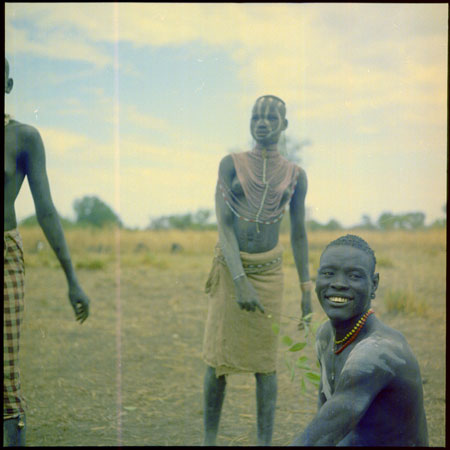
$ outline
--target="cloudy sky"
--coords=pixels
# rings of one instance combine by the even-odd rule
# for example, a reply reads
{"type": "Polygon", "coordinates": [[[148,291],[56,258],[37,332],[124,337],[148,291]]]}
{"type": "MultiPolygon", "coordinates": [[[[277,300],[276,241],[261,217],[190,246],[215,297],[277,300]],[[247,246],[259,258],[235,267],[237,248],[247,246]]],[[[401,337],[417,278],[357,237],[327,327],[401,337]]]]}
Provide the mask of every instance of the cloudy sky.
{"type": "MultiPolygon", "coordinates": [[[[218,162],[232,149],[250,150],[249,117],[254,100],[260,95],[270,93],[285,99],[289,123],[285,138],[311,142],[301,150],[302,165],[308,174],[309,187],[306,202],[310,217],[323,223],[333,218],[345,225],[357,224],[366,213],[375,221],[382,212],[424,211],[428,223],[443,216],[442,206],[446,203],[447,136],[447,4],[303,4],[263,3],[259,4],[149,3],[6,3],[6,51],[15,85],[13,90],[5,99],[5,110],[19,120],[38,127],[46,145],[48,171],[54,203],[62,216],[73,217],[73,201],[86,195],[96,195],[112,207],[127,226],[145,228],[153,217],[213,208],[218,162]]],[[[35,212],[27,183],[15,203],[19,220],[35,212]]]]}

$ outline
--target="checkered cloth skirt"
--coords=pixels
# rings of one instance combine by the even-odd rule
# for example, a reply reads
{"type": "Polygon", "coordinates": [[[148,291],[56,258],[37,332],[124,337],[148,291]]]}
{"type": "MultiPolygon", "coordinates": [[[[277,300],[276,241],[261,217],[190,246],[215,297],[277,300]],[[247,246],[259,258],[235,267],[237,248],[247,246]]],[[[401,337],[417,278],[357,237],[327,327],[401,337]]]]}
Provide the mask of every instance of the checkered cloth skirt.
{"type": "Polygon", "coordinates": [[[20,326],[23,319],[24,307],[24,278],[25,274],[23,252],[23,246],[20,234],[17,229],[4,232],[4,323],[3,327],[4,379],[4,420],[24,414],[24,402],[21,396],[19,369],[18,361],[19,349],[20,326]]]}

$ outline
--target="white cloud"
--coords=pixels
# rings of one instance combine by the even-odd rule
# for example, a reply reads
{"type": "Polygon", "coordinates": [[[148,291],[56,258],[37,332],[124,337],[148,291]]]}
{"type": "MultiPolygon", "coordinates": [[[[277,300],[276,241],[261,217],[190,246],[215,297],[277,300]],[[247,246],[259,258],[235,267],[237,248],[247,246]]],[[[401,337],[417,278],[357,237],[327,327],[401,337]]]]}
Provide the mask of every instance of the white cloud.
{"type": "MultiPolygon", "coordinates": [[[[99,142],[83,134],[57,128],[41,127],[40,132],[46,148],[47,160],[47,169],[54,203],[59,212],[65,216],[73,216],[72,204],[74,199],[87,195],[95,195],[113,207],[127,225],[144,227],[148,225],[151,216],[194,210],[204,207],[213,208],[213,198],[218,166],[221,155],[202,151],[190,144],[183,148],[151,145],[136,136],[123,135],[117,149],[114,142],[99,142]]],[[[22,189],[16,204],[16,208],[19,219],[34,213],[34,206],[28,189],[22,189]]]]}
{"type": "Polygon", "coordinates": [[[89,139],[86,136],[68,131],[53,128],[41,127],[39,130],[46,147],[54,149],[54,153],[61,157],[67,156],[69,152],[80,148],[87,147],[89,139]]]}
{"type": "Polygon", "coordinates": [[[207,165],[197,168],[177,166],[169,170],[156,167],[129,167],[121,170],[121,216],[124,222],[133,226],[137,225],[143,227],[148,225],[151,217],[155,218],[162,215],[175,214],[195,211],[201,208],[214,209],[214,192],[215,188],[217,163],[212,171],[207,165]]]}
{"type": "Polygon", "coordinates": [[[168,131],[169,125],[167,121],[149,114],[143,113],[138,110],[135,105],[129,105],[121,106],[121,113],[120,111],[121,118],[141,127],[144,129],[168,131]]]}
{"type": "Polygon", "coordinates": [[[73,172],[75,170],[79,171],[78,177],[84,176],[84,171],[92,166],[97,167],[113,167],[115,158],[113,141],[107,142],[99,142],[86,135],[67,130],[48,127],[38,127],[46,149],[48,168],[57,167],[65,173],[73,172]]]}
{"type": "Polygon", "coordinates": [[[15,51],[25,50],[57,58],[81,59],[101,66],[112,63],[112,56],[96,49],[92,43],[126,41],[138,46],[182,45],[196,40],[227,49],[241,65],[243,81],[249,84],[249,94],[252,98],[262,91],[277,92],[291,102],[310,105],[311,114],[336,114],[339,107],[339,98],[332,97],[342,92],[358,97],[358,112],[370,102],[411,101],[420,86],[432,83],[435,87],[435,98],[445,98],[447,30],[442,14],[447,11],[446,5],[404,5],[262,4],[143,3],[68,4],[7,4],[7,49],[9,36],[14,36],[15,51]],[[43,41],[38,43],[39,33],[31,39],[23,29],[10,28],[13,19],[33,20],[33,26],[42,31],[43,41]],[[413,87],[402,95],[399,82],[413,87]],[[433,67],[433,74],[426,74],[429,65],[433,67]]]}
{"type": "Polygon", "coordinates": [[[112,63],[112,56],[98,50],[91,44],[79,37],[71,38],[65,35],[63,31],[59,31],[49,30],[41,36],[34,36],[29,32],[11,25],[6,27],[5,40],[5,47],[7,55],[22,53],[34,54],[36,56],[43,56],[47,58],[88,62],[100,68],[112,63]]]}
{"type": "Polygon", "coordinates": [[[435,150],[429,146],[411,152],[409,148],[396,148],[397,143],[391,143],[385,147],[378,147],[376,143],[369,142],[360,147],[350,146],[345,143],[336,143],[331,150],[318,146],[314,149],[316,154],[314,162],[307,171],[308,181],[308,192],[305,204],[312,209],[312,218],[324,223],[334,216],[341,224],[348,226],[359,222],[362,214],[368,214],[375,220],[384,210],[399,213],[399,209],[406,211],[422,211],[426,213],[427,222],[442,216],[442,207],[446,198],[446,159],[444,155],[430,157],[430,153],[435,150]]]}
{"type": "MultiPolygon", "coordinates": [[[[6,52],[26,52],[57,59],[64,58],[89,62],[94,69],[114,64],[114,55],[104,49],[119,40],[141,48],[202,43],[202,51],[219,48],[228,52],[238,65],[242,90],[228,94],[237,98],[233,120],[242,123],[247,120],[255,96],[265,92],[278,95],[288,102],[289,133],[303,133],[314,142],[311,152],[311,202],[325,215],[339,215],[346,208],[351,223],[367,210],[367,198],[386,200],[386,208],[395,198],[389,192],[395,192],[420,176],[420,170],[410,166],[410,172],[394,172],[390,156],[394,154],[413,158],[411,164],[424,164],[423,153],[431,157],[426,173],[444,193],[436,199],[444,198],[445,179],[435,162],[445,165],[447,106],[447,5],[309,4],[172,4],[168,3],[22,4],[7,3],[6,8],[6,52]],[[378,190],[368,191],[364,179],[359,180],[362,189],[355,192],[356,183],[341,183],[342,179],[352,179],[346,174],[329,173],[325,167],[339,168],[346,160],[342,155],[358,159],[373,155],[367,170],[359,164],[371,184],[388,172],[393,176],[378,190]],[[330,180],[340,182],[333,198],[347,199],[331,202],[327,192],[330,180]],[[337,139],[327,127],[343,132],[337,139]],[[374,180],[370,179],[370,167],[378,167],[373,173],[374,180]],[[351,208],[345,203],[354,198],[351,208]]],[[[189,129],[181,120],[175,124],[158,117],[153,112],[122,101],[120,105],[121,135],[120,147],[121,207],[125,224],[128,217],[177,212],[183,206],[188,211],[211,201],[220,158],[226,149],[212,131],[206,137],[200,129],[189,129]],[[156,130],[164,139],[164,145],[156,145],[149,132],[146,139],[130,133],[156,130]]],[[[112,137],[106,142],[76,133],[48,128],[41,130],[50,153],[62,158],[58,164],[80,165],[85,168],[100,163],[114,168],[116,151],[112,137]]],[[[58,109],[60,114],[83,114],[99,121],[114,123],[114,100],[101,90],[90,92],[96,99],[94,109],[78,98],[71,98],[58,109]]],[[[112,189],[100,186],[93,167],[82,171],[84,184],[106,196],[113,196],[112,189]]],[[[81,193],[76,184],[79,177],[69,173],[66,186],[61,172],[61,189],[81,193]]],[[[410,205],[414,195],[426,203],[425,194],[414,187],[402,193],[405,204],[410,205]]],[[[138,65],[121,55],[126,72],[135,72],[138,65]]],[[[103,182],[116,183],[109,170],[103,182]]]]}

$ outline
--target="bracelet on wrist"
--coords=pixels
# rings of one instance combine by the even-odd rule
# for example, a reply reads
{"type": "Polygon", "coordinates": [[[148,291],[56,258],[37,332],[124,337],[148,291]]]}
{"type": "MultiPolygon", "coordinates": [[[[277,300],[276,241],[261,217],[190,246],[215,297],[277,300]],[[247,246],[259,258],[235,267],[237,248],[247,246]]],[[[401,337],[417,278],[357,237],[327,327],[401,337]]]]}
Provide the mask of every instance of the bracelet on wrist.
{"type": "Polygon", "coordinates": [[[239,278],[245,276],[245,273],[243,272],[239,274],[232,278],[233,280],[234,281],[239,278]]]}
{"type": "Polygon", "coordinates": [[[300,287],[302,292],[307,292],[312,291],[313,286],[313,282],[310,280],[304,282],[300,282],[300,287]]]}

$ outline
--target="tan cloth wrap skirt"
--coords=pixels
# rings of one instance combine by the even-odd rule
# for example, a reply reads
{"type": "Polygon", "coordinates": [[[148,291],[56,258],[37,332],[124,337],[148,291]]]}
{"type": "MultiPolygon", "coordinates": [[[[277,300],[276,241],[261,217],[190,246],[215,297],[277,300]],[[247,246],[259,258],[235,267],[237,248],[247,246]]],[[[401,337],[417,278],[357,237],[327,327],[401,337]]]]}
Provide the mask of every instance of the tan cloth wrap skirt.
{"type": "Polygon", "coordinates": [[[279,243],[275,248],[267,252],[255,254],[240,252],[241,258],[246,275],[259,295],[259,299],[265,310],[265,315],[258,310],[252,312],[241,310],[236,300],[234,283],[219,245],[216,246],[212,268],[206,284],[206,291],[209,295],[209,307],[205,330],[203,346],[203,359],[210,366],[216,368],[216,376],[242,372],[259,373],[273,373],[276,369],[278,338],[271,327],[274,322],[279,323],[281,311],[284,285],[284,278],[282,268],[282,259],[283,247],[279,243]]]}
{"type": "Polygon", "coordinates": [[[4,373],[4,419],[14,418],[24,414],[24,402],[21,396],[19,369],[19,348],[20,328],[24,312],[24,280],[25,274],[22,241],[18,229],[8,231],[4,232],[4,298],[3,337],[4,341],[3,345],[4,359],[3,367],[4,373]]]}

